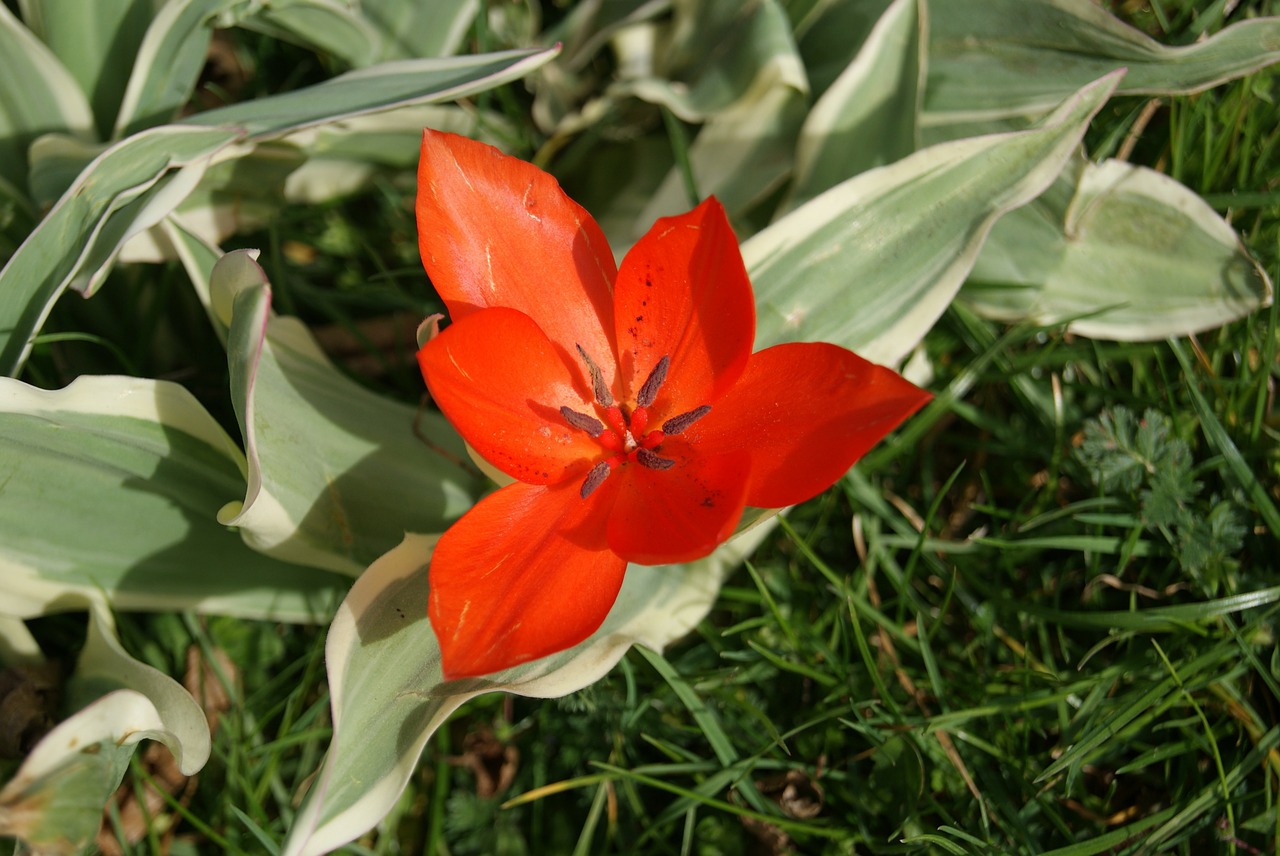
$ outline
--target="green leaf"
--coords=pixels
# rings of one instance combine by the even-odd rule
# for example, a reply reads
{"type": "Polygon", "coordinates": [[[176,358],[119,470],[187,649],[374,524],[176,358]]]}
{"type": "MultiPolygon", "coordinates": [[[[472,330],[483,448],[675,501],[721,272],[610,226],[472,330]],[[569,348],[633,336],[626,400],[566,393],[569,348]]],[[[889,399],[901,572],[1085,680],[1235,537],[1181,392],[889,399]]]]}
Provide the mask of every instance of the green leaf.
{"type": "Polygon", "coordinates": [[[1280,17],[1242,21],[1192,45],[1171,48],[1122,23],[1090,0],[981,0],[977,2],[930,0],[929,76],[925,104],[929,123],[970,122],[1005,117],[1039,115],[1088,82],[1122,68],[1128,71],[1117,90],[1118,94],[1191,94],[1254,71],[1280,60],[1280,17]]]}
{"type": "Polygon", "coordinates": [[[290,561],[355,574],[415,529],[442,530],[471,506],[482,482],[467,465],[464,445],[442,416],[380,397],[336,370],[300,321],[272,315],[270,286],[250,251],[237,251],[221,258],[211,272],[209,288],[214,315],[228,327],[227,344],[233,402],[244,437],[248,461],[248,486],[243,503],[232,504],[219,517],[225,524],[238,527],[247,543],[259,551],[290,561]]]}
{"type": "Polygon", "coordinates": [[[182,774],[191,775],[203,768],[210,754],[210,736],[205,715],[193,698],[175,680],[129,656],[116,637],[113,618],[101,597],[94,597],[86,604],[91,608],[88,635],[70,686],[111,690],[55,727],[34,748],[11,780],[0,791],[0,835],[18,836],[41,852],[69,852],[88,845],[102,824],[102,811],[121,781],[138,742],[145,738],[162,742],[171,751],[182,774]]]}
{"type": "Polygon", "coordinates": [[[922,41],[925,22],[923,0],[895,0],[876,24],[854,60],[840,74],[813,106],[800,132],[792,187],[780,213],[788,211],[835,185],[872,168],[901,160],[918,148],[916,123],[923,91],[922,81],[926,62],[922,41]]]}
{"type": "Polygon", "coordinates": [[[120,609],[188,609],[275,620],[314,621],[323,617],[344,587],[340,577],[272,560],[245,547],[240,538],[215,521],[219,508],[244,491],[243,454],[184,388],[167,382],[103,376],[84,376],[61,391],[44,391],[10,379],[0,379],[0,484],[0,612],[26,617],[79,607],[86,597],[102,592],[120,609]]]}
{"type": "Polygon", "coordinates": [[[950,304],[996,219],[1044,191],[1074,150],[1091,118],[1108,98],[1118,78],[1114,74],[1080,90],[1033,130],[954,141],[930,147],[894,164],[866,172],[827,191],[781,219],[743,244],[743,254],[755,285],[758,309],[757,347],[789,341],[827,341],[855,349],[874,362],[893,363],[905,356],[950,304]]]}
{"type": "Polygon", "coordinates": [[[724,578],[771,530],[766,524],[732,540],[706,559],[684,565],[629,568],[619,597],[599,631],[572,649],[487,677],[444,682],[440,667],[440,652],[426,615],[429,561],[436,538],[412,534],[360,576],[332,623],[326,649],[335,733],[323,767],[313,782],[283,850],[284,856],[309,856],[328,852],[369,830],[393,807],[432,732],[464,701],[485,692],[504,691],[540,698],[561,696],[585,687],[609,671],[633,643],[659,649],[690,631],[711,608],[724,578]]]}
{"type": "Polygon", "coordinates": [[[1204,331],[1245,315],[1271,301],[1272,285],[1267,275],[1245,250],[1232,227],[1193,192],[1162,173],[1114,160],[1092,164],[1079,155],[1046,194],[995,225],[961,296],[979,312],[1005,321],[1028,320],[1041,325],[1069,322],[1069,329],[1084,336],[1128,341],[1143,341],[1204,331]]]}
{"type": "Polygon", "coordinates": [[[26,188],[27,148],[34,139],[44,133],[65,132],[87,139],[93,136],[94,121],[88,102],[73,76],[51,51],[28,31],[4,4],[0,4],[0,81],[22,81],[22,85],[6,84],[0,88],[0,180],[17,190],[26,188]]]}
{"type": "Polygon", "coordinates": [[[49,47],[78,83],[81,90],[91,101],[99,139],[110,137],[126,86],[145,34],[152,19],[153,3],[149,0],[95,0],[91,4],[79,0],[24,0],[21,4],[28,25],[49,47]]]}
{"type": "Polygon", "coordinates": [[[30,348],[30,341],[65,287],[77,280],[83,289],[91,292],[107,273],[103,266],[126,236],[155,223],[187,193],[210,158],[237,138],[235,130],[168,126],[141,133],[108,149],[95,159],[0,271],[0,371],[12,375],[19,369],[30,348]]]}

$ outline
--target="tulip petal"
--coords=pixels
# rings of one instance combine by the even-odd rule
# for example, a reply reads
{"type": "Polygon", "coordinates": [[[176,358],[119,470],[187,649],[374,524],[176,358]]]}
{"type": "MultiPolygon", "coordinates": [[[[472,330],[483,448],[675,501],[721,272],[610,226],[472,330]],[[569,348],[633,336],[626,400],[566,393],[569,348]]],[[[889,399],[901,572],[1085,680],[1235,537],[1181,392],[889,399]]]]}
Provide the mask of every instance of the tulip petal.
{"type": "Polygon", "coordinates": [[[431,395],[453,425],[479,455],[512,478],[532,484],[558,483],[586,469],[602,449],[585,431],[571,428],[559,411],[563,405],[578,411],[590,409],[589,393],[584,393],[585,381],[569,369],[555,347],[530,317],[512,309],[488,309],[457,320],[418,352],[419,363],[431,395]]]}
{"type": "Polygon", "coordinates": [[[750,455],[751,479],[745,502],[753,507],[781,507],[805,501],[834,483],[869,449],[932,397],[888,369],[871,363],[842,348],[824,343],[794,343],[779,345],[754,354],[735,387],[713,404],[711,412],[680,436],[701,449],[714,449],[717,453],[742,450],[750,455]]]}
{"type": "Polygon", "coordinates": [[[675,465],[665,470],[652,469],[630,462],[610,479],[620,482],[608,524],[608,545],[627,561],[649,565],[691,561],[707,555],[732,534],[743,511],[750,472],[750,456],[744,451],[707,456],[694,454],[692,448],[678,441],[667,441],[659,452],[676,460],[675,465]]]}
{"type": "Polygon", "coordinates": [[[621,379],[625,400],[632,401],[662,356],[671,356],[671,369],[652,412],[662,419],[707,403],[731,386],[744,368],[754,343],[755,311],[751,287],[735,237],[720,202],[711,197],[689,213],[658,220],[623,259],[615,289],[615,320],[621,379]]]}
{"type": "Polygon", "coordinates": [[[440,642],[445,676],[451,678],[488,674],[571,647],[586,638],[599,627],[618,595],[626,565],[604,542],[605,520],[615,487],[603,487],[587,501],[580,498],[577,483],[547,487],[516,483],[498,490],[469,511],[439,539],[430,566],[429,618],[440,642]]]}
{"type": "Polygon", "coordinates": [[[426,270],[455,322],[481,308],[502,307],[514,308],[532,317],[552,341],[571,354],[579,343],[600,363],[610,383],[613,379],[614,328],[612,290],[617,271],[606,239],[592,216],[565,195],[554,178],[529,163],[504,155],[493,147],[460,136],[427,130],[423,136],[416,207],[420,252],[426,270]]]}

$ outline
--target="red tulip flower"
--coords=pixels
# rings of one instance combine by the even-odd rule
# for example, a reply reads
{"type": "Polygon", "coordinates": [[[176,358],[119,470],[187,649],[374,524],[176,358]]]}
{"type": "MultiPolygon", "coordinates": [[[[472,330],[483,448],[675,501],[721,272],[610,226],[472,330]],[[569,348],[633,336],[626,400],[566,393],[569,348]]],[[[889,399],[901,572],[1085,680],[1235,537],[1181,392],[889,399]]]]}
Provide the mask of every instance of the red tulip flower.
{"type": "Polygon", "coordinates": [[[481,500],[440,538],[431,560],[429,613],[449,678],[486,674],[569,648],[598,629],[616,599],[627,564],[654,565],[704,558],[734,532],[746,506],[775,509],[808,500],[840,478],[858,458],[930,397],[897,375],[837,346],[820,343],[783,344],[754,353],[754,297],[734,235],[721,205],[711,198],[688,213],[659,220],[617,266],[597,223],[542,170],[470,139],[427,130],[422,143],[417,210],[421,259],[453,322],[417,355],[432,398],[476,453],[515,481],[481,500]]]}

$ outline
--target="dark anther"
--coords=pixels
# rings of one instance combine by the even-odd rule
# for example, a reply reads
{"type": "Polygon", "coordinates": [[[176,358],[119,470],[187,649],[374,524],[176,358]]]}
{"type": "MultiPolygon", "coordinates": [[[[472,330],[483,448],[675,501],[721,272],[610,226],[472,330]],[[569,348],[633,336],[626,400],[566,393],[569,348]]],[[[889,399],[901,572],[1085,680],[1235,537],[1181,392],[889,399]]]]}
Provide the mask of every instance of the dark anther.
{"type": "Polygon", "coordinates": [[[660,389],[666,378],[670,364],[670,356],[663,356],[653,369],[640,390],[637,396],[636,402],[639,407],[648,407],[652,405],[660,389]]]}
{"type": "Polygon", "coordinates": [[[601,406],[608,407],[613,405],[613,399],[611,393],[604,379],[603,373],[599,367],[591,358],[579,343],[576,347],[579,354],[586,366],[590,375],[595,399],[601,406]]]}
{"type": "Polygon", "coordinates": [[[666,435],[678,435],[688,428],[708,413],[711,409],[710,405],[704,405],[666,420],[661,427],[662,433],[666,435]]]}
{"type": "Polygon", "coordinates": [[[676,463],[673,459],[663,458],[652,451],[642,447],[635,450],[636,459],[640,464],[650,469],[663,470],[669,469],[676,463]]]}
{"type": "Polygon", "coordinates": [[[580,495],[582,499],[588,498],[605,481],[611,470],[607,461],[601,461],[591,469],[583,483],[580,490],[580,495]]]}
{"type": "Polygon", "coordinates": [[[561,415],[569,425],[585,432],[592,437],[599,437],[606,427],[600,421],[586,414],[575,411],[563,405],[560,409],[561,415]]]}

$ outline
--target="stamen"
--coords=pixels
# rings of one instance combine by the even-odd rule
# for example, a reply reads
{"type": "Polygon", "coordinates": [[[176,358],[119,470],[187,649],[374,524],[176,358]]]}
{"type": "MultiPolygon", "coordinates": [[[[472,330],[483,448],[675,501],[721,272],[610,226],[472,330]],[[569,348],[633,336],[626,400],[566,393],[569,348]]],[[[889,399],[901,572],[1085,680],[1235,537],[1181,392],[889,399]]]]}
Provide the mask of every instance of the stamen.
{"type": "Polygon", "coordinates": [[[676,464],[675,460],[661,457],[652,451],[643,447],[638,447],[635,452],[635,456],[638,463],[648,468],[659,470],[665,470],[670,468],[676,464]]]}
{"type": "Polygon", "coordinates": [[[605,428],[604,424],[589,415],[572,410],[566,406],[561,406],[560,411],[561,415],[569,425],[585,432],[592,438],[599,437],[605,428]]]}
{"type": "Polygon", "coordinates": [[[609,462],[605,461],[600,461],[591,469],[583,483],[580,490],[580,497],[584,499],[588,498],[593,492],[601,486],[611,472],[611,468],[609,462]]]}
{"type": "Polygon", "coordinates": [[[609,407],[613,405],[613,399],[600,368],[591,358],[579,343],[576,347],[579,354],[589,372],[596,401],[603,407],[609,407]]]}
{"type": "Polygon", "coordinates": [[[664,382],[670,366],[670,356],[663,356],[654,368],[637,395],[636,402],[638,406],[647,408],[653,404],[660,388],[664,382]]]}
{"type": "Polygon", "coordinates": [[[681,433],[707,414],[711,409],[710,405],[703,405],[693,410],[673,417],[664,422],[661,429],[664,434],[671,435],[676,435],[681,433]]]}

